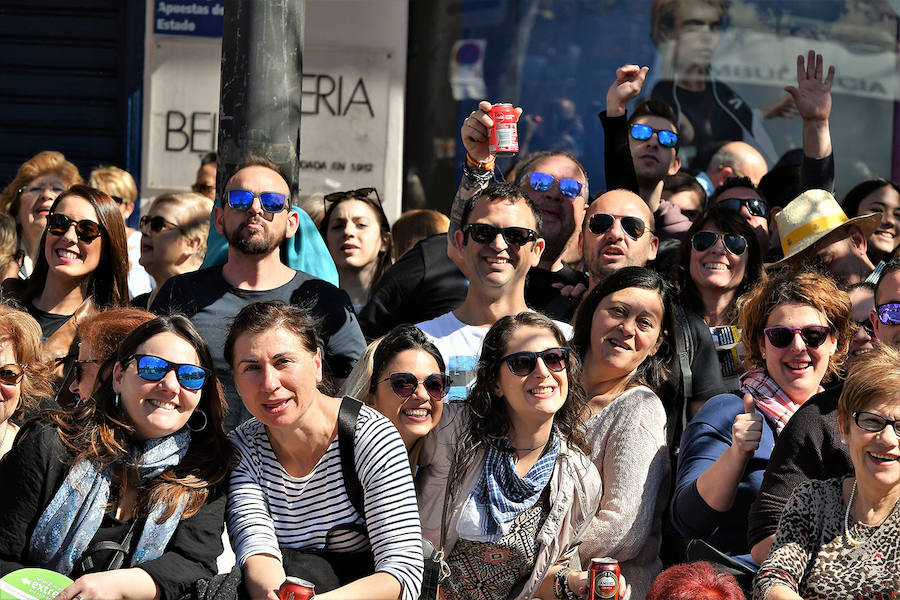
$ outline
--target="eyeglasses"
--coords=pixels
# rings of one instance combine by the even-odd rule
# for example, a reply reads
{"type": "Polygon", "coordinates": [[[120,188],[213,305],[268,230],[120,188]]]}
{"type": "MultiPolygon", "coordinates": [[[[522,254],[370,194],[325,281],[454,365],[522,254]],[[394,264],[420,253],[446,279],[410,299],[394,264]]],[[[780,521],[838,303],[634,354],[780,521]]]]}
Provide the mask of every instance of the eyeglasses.
{"type": "Polygon", "coordinates": [[[900,325],[900,303],[887,303],[876,307],[876,311],[879,320],[883,325],[892,326],[896,326],[900,325]]]}
{"type": "Polygon", "coordinates": [[[536,241],[538,236],[536,231],[522,227],[506,227],[502,228],[486,223],[473,223],[467,225],[463,228],[464,240],[467,244],[469,237],[475,242],[483,244],[488,244],[494,241],[499,233],[508,245],[519,247],[527,243],[536,241]]]}
{"type": "Polygon", "coordinates": [[[888,425],[892,426],[896,436],[900,437],[900,420],[891,420],[876,413],[865,411],[854,411],[852,415],[857,425],[862,429],[869,432],[880,432],[888,425]]]}
{"type": "Polygon", "coordinates": [[[98,223],[88,219],[84,219],[76,221],[60,213],[52,213],[47,218],[47,231],[52,234],[58,236],[62,236],[66,234],[70,228],[74,225],[77,238],[83,242],[90,243],[103,233],[103,227],[98,223]]]}
{"type": "Polygon", "coordinates": [[[679,138],[678,134],[672,131],[661,129],[656,129],[644,124],[632,124],[630,131],[631,137],[636,140],[643,141],[650,139],[655,132],[660,145],[669,148],[675,148],[678,144],[679,138]]]}
{"type": "Polygon", "coordinates": [[[124,199],[122,197],[114,195],[110,195],[111,199],[120,205],[124,203],[124,199]]]}
{"type": "Polygon", "coordinates": [[[199,183],[196,183],[191,186],[191,190],[196,193],[204,194],[211,192],[215,190],[215,185],[199,183]]]}
{"type": "Polygon", "coordinates": [[[177,229],[181,232],[181,227],[169,221],[158,215],[152,217],[145,215],[140,218],[139,223],[139,228],[142,233],[145,233],[147,229],[155,233],[158,233],[165,230],[177,229]]]}
{"type": "Polygon", "coordinates": [[[752,216],[762,217],[766,217],[768,210],[764,201],[758,198],[729,198],[717,201],[717,206],[735,212],[740,212],[742,206],[747,208],[748,213],[752,216]]]}
{"type": "Polygon", "coordinates": [[[537,365],[537,359],[540,358],[549,371],[558,372],[562,371],[568,367],[569,353],[568,349],[560,347],[555,347],[538,352],[524,351],[513,353],[501,358],[501,362],[506,362],[509,369],[512,374],[518,376],[526,376],[533,372],[537,365]]]}
{"type": "Polygon", "coordinates": [[[799,332],[802,340],[806,346],[815,348],[821,346],[832,331],[832,327],[823,325],[812,325],[799,328],[794,328],[782,326],[768,327],[763,330],[770,343],[776,348],[785,348],[791,344],[795,335],[799,332]]]}
{"type": "Polygon", "coordinates": [[[559,183],[560,193],[570,198],[575,198],[582,192],[582,183],[574,179],[568,178],[557,178],[549,174],[541,172],[532,172],[530,175],[530,186],[534,191],[541,192],[549,190],[555,182],[559,183]]]}
{"type": "Polygon", "coordinates": [[[450,378],[447,374],[437,373],[430,374],[422,380],[418,380],[412,373],[406,372],[397,372],[380,381],[389,381],[393,392],[401,399],[406,399],[412,396],[415,392],[419,384],[422,383],[429,397],[436,401],[441,401],[448,394],[450,383],[450,378]]]}
{"type": "Polygon", "coordinates": [[[25,369],[24,365],[11,363],[0,365],[0,383],[7,385],[16,385],[21,381],[24,375],[25,369]]]}
{"type": "Polygon", "coordinates": [[[21,195],[36,195],[48,189],[55,194],[58,195],[65,189],[56,185],[51,185],[36,185],[19,188],[17,192],[21,195]]]}
{"type": "Polygon", "coordinates": [[[209,373],[209,369],[196,365],[171,362],[158,356],[142,354],[135,354],[137,374],[143,379],[152,382],[157,382],[163,379],[169,371],[175,370],[177,381],[182,387],[194,391],[200,390],[203,386],[209,373]]]}
{"type": "Polygon", "coordinates": [[[227,190],[225,193],[227,204],[233,209],[241,211],[246,211],[252,206],[254,199],[259,199],[262,210],[266,212],[273,213],[282,212],[287,206],[289,209],[288,195],[277,192],[261,192],[257,194],[249,190],[237,189],[235,190],[227,190]]]}
{"type": "Polygon", "coordinates": [[[76,360],[74,364],[74,376],[76,380],[80,381],[84,373],[84,369],[83,365],[88,364],[99,364],[101,361],[94,359],[88,360],[76,360]]]}
{"type": "Polygon", "coordinates": [[[638,217],[628,216],[624,216],[620,217],[605,213],[598,213],[593,215],[589,218],[588,225],[590,232],[596,235],[601,235],[610,230],[616,220],[620,221],[622,229],[626,235],[635,240],[639,239],[648,229],[644,221],[638,217]]]}
{"type": "Polygon", "coordinates": [[[859,321],[854,321],[857,327],[857,331],[862,328],[870,337],[875,337],[874,328],[872,323],[870,319],[866,319],[859,321]]]}
{"type": "Polygon", "coordinates": [[[747,250],[747,240],[742,236],[738,234],[722,234],[710,231],[699,231],[692,236],[691,241],[693,249],[698,252],[703,252],[715,245],[718,240],[721,239],[726,250],[735,256],[741,256],[747,250]]]}

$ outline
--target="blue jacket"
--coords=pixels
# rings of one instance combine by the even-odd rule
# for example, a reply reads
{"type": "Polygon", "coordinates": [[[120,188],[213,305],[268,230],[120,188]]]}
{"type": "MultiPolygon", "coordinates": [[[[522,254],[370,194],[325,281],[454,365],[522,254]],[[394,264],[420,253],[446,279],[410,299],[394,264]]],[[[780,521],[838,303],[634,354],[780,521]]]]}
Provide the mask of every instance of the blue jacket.
{"type": "Polygon", "coordinates": [[[723,512],[716,511],[705,502],[697,490],[697,479],[731,446],[734,418],[744,412],[742,397],[734,394],[720,394],[709,399],[687,426],[682,437],[671,513],[674,526],[685,538],[702,538],[721,551],[733,556],[749,553],[749,547],[747,539],[748,519],[750,508],[757,495],[774,445],[776,430],[765,418],[760,446],[748,463],[738,488],[734,503],[730,510],[723,512]]]}

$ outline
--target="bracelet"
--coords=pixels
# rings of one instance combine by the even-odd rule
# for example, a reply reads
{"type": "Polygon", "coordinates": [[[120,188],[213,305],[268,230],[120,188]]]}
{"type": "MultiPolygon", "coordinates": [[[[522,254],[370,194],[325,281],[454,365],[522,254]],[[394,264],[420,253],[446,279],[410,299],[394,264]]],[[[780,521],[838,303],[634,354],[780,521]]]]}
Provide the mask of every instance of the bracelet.
{"type": "Polygon", "coordinates": [[[495,158],[492,154],[486,161],[476,161],[467,151],[466,156],[466,163],[471,166],[478,169],[482,170],[493,171],[495,162],[495,158]]]}
{"type": "Polygon", "coordinates": [[[568,600],[568,590],[567,575],[572,570],[564,567],[557,571],[554,577],[554,584],[553,588],[554,594],[557,600],[568,600]]]}

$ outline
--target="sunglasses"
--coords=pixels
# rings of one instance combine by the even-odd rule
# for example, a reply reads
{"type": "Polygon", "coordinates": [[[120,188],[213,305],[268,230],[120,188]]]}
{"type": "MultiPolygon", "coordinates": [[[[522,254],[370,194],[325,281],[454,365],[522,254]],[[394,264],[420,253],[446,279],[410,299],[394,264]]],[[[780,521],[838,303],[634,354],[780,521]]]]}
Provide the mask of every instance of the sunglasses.
{"type": "Polygon", "coordinates": [[[426,377],[422,380],[418,380],[412,373],[406,372],[397,372],[380,381],[389,381],[393,392],[400,398],[405,400],[414,394],[419,384],[422,383],[429,397],[436,401],[441,401],[448,394],[450,383],[450,379],[449,375],[438,373],[434,373],[426,377]]]}
{"type": "Polygon", "coordinates": [[[261,192],[257,194],[251,191],[242,189],[228,190],[225,193],[227,205],[233,209],[241,211],[246,211],[252,206],[254,199],[259,199],[262,210],[266,212],[273,213],[282,212],[287,206],[289,209],[288,195],[277,192],[261,192]]]}
{"type": "Polygon", "coordinates": [[[0,365],[0,383],[7,385],[17,385],[22,379],[26,368],[22,365],[10,363],[11,364],[6,364],[0,365]]]}
{"type": "Polygon", "coordinates": [[[766,217],[768,210],[764,201],[757,198],[728,198],[717,202],[717,205],[733,212],[740,212],[741,207],[745,207],[751,216],[766,217]]]}
{"type": "Polygon", "coordinates": [[[590,232],[596,235],[602,235],[611,229],[616,220],[619,220],[623,231],[629,237],[635,240],[639,239],[648,229],[644,221],[638,217],[628,216],[624,216],[620,217],[605,213],[598,213],[591,216],[588,222],[588,228],[590,232]]]}
{"type": "Polygon", "coordinates": [[[869,319],[865,319],[860,321],[854,321],[857,327],[856,331],[863,329],[871,337],[875,336],[874,332],[874,328],[872,323],[869,319]]]}
{"type": "Polygon", "coordinates": [[[791,344],[795,335],[799,332],[802,340],[807,347],[818,347],[822,345],[832,331],[831,326],[819,325],[812,325],[799,328],[794,328],[782,326],[768,327],[763,330],[770,343],[776,348],[785,348],[791,344]]]}
{"type": "Polygon", "coordinates": [[[644,124],[633,124],[630,130],[630,134],[633,139],[640,141],[645,141],[651,138],[655,132],[660,145],[669,148],[674,148],[678,145],[679,137],[677,133],[668,130],[656,129],[644,124]]]}
{"type": "Polygon", "coordinates": [[[555,182],[559,183],[560,193],[570,198],[575,198],[582,192],[582,183],[574,179],[568,178],[557,178],[549,174],[541,172],[532,172],[530,175],[530,186],[534,191],[541,192],[549,190],[555,182]]]}
{"type": "Polygon", "coordinates": [[[196,193],[205,194],[215,189],[215,185],[205,184],[196,183],[191,186],[191,190],[196,193]]]}
{"type": "Polygon", "coordinates": [[[354,190],[333,192],[324,196],[324,201],[326,209],[327,210],[328,205],[348,198],[367,199],[373,195],[379,207],[382,206],[381,200],[376,188],[372,187],[365,187],[354,190]]]}
{"type": "Polygon", "coordinates": [[[852,415],[857,425],[862,429],[869,432],[880,432],[888,425],[892,426],[896,436],[900,437],[900,420],[891,420],[876,413],[865,411],[855,411],[852,415]]]}
{"type": "Polygon", "coordinates": [[[146,232],[147,229],[152,232],[157,233],[166,230],[178,229],[181,232],[181,227],[165,219],[161,216],[155,216],[151,217],[145,215],[140,218],[139,223],[139,228],[141,232],[146,232]]]}
{"type": "Polygon", "coordinates": [[[90,360],[76,360],[74,364],[74,376],[77,381],[80,381],[84,373],[84,369],[83,365],[88,364],[99,364],[101,361],[94,359],[90,360]]]}
{"type": "Polygon", "coordinates": [[[466,225],[463,229],[464,239],[466,244],[469,238],[478,243],[483,244],[488,244],[494,241],[499,233],[508,245],[520,247],[527,243],[536,241],[538,236],[536,231],[522,227],[507,227],[501,228],[490,224],[482,223],[474,223],[466,225]]]}
{"type": "Polygon", "coordinates": [[[210,371],[203,367],[191,364],[175,363],[153,355],[135,354],[137,374],[143,379],[152,382],[157,382],[163,379],[169,371],[175,370],[178,383],[183,387],[189,390],[196,391],[202,388],[210,371]]]}
{"type": "Polygon", "coordinates": [[[741,256],[747,250],[747,240],[742,236],[738,234],[722,234],[710,231],[699,231],[694,234],[691,239],[691,243],[694,250],[698,252],[703,252],[715,245],[718,240],[722,239],[725,249],[734,256],[741,256]]]}
{"type": "Polygon", "coordinates": [[[892,326],[896,326],[900,325],[900,303],[887,303],[876,307],[876,311],[880,322],[885,325],[892,326]]]}
{"type": "Polygon", "coordinates": [[[64,236],[73,224],[75,227],[75,232],[78,239],[89,244],[103,233],[103,229],[101,225],[94,221],[86,219],[76,221],[60,213],[52,213],[47,218],[47,231],[52,234],[58,236],[64,236]]]}
{"type": "Polygon", "coordinates": [[[544,364],[550,371],[557,372],[562,371],[568,367],[569,353],[568,349],[560,347],[546,349],[546,350],[538,352],[524,351],[510,354],[500,359],[501,361],[506,363],[511,373],[517,376],[526,376],[533,372],[537,365],[537,359],[541,358],[544,364]]]}

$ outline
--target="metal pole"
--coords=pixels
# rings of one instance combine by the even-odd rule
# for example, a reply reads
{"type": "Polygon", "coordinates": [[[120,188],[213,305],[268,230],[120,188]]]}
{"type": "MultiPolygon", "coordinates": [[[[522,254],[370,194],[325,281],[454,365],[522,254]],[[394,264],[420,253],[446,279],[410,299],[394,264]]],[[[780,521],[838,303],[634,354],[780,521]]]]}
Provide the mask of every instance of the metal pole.
{"type": "Polygon", "coordinates": [[[299,189],[299,170],[303,29],[305,18],[305,0],[225,0],[223,29],[219,128],[218,139],[217,190],[223,190],[236,165],[249,154],[262,156],[276,163],[285,174],[294,197],[299,189]]]}

